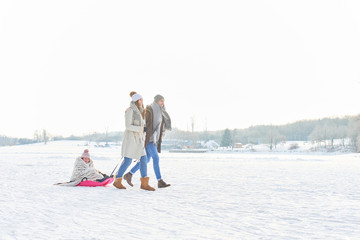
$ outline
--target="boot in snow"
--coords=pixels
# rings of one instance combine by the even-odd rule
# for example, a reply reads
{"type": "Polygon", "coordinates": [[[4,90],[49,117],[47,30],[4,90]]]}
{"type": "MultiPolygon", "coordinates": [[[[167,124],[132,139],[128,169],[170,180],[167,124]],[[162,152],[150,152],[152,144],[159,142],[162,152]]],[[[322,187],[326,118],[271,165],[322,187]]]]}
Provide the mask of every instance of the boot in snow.
{"type": "Polygon", "coordinates": [[[116,178],[115,182],[113,184],[116,188],[121,189],[126,189],[126,187],[122,185],[122,178],[116,178]]]}
{"type": "Polygon", "coordinates": [[[165,188],[171,186],[171,185],[166,183],[164,180],[160,179],[158,182],[158,188],[165,188]]]}
{"type": "Polygon", "coordinates": [[[149,184],[149,177],[144,177],[146,178],[140,178],[141,182],[141,184],[140,188],[144,190],[151,191],[155,191],[155,188],[151,187],[149,184]]]}
{"type": "Polygon", "coordinates": [[[132,174],[130,172],[126,173],[123,177],[124,181],[125,179],[129,185],[133,187],[133,185],[131,181],[132,179],[132,174]]]}

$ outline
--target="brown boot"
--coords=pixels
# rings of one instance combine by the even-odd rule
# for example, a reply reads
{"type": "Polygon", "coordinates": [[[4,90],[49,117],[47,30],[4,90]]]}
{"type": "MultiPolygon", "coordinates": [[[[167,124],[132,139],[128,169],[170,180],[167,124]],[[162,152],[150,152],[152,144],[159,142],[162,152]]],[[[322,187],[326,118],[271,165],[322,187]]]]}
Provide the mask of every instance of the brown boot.
{"type": "Polygon", "coordinates": [[[126,189],[126,187],[122,185],[122,178],[116,178],[113,184],[116,188],[121,189],[126,189]]]}
{"type": "Polygon", "coordinates": [[[130,172],[126,173],[123,177],[124,181],[125,179],[129,185],[133,187],[133,185],[131,181],[132,179],[132,174],[130,172]]]}
{"type": "Polygon", "coordinates": [[[165,188],[171,186],[171,185],[166,183],[164,180],[160,179],[158,182],[158,188],[165,188]]]}
{"type": "Polygon", "coordinates": [[[151,191],[155,191],[155,188],[151,187],[149,184],[149,177],[144,177],[146,178],[140,178],[141,182],[141,184],[140,188],[144,190],[151,191]]]}

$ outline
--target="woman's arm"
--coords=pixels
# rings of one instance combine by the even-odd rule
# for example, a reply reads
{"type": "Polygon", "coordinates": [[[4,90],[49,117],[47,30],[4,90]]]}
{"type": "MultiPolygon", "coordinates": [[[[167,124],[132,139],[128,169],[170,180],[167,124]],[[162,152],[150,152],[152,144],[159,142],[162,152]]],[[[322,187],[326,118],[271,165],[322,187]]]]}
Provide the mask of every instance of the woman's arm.
{"type": "Polygon", "coordinates": [[[133,114],[133,110],[132,109],[128,109],[125,113],[125,124],[126,130],[133,131],[133,132],[137,132],[141,133],[143,131],[143,127],[134,125],[132,123],[133,114]]]}

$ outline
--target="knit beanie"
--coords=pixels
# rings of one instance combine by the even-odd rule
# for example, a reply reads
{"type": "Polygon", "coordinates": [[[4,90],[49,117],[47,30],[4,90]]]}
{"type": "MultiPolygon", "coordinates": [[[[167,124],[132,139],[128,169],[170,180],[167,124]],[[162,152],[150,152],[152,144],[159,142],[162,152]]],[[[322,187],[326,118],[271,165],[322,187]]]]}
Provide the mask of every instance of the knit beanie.
{"type": "Polygon", "coordinates": [[[87,149],[86,148],[81,156],[81,158],[87,157],[85,158],[90,158],[89,150],[87,149]]]}
{"type": "Polygon", "coordinates": [[[139,94],[134,94],[132,97],[132,101],[135,102],[142,98],[143,97],[139,94]]]}
{"type": "Polygon", "coordinates": [[[154,99],[154,100],[156,103],[165,98],[161,95],[159,94],[155,96],[154,99]]]}
{"type": "Polygon", "coordinates": [[[130,94],[130,98],[131,97],[133,102],[135,102],[142,98],[142,96],[134,91],[133,90],[130,94]]]}

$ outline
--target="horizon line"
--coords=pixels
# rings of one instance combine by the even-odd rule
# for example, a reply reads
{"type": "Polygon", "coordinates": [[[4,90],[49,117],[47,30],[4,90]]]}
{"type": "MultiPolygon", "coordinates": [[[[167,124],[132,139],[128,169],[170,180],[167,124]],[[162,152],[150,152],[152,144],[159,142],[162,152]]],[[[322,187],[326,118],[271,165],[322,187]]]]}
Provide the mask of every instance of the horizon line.
{"type": "MultiPolygon", "coordinates": [[[[328,119],[334,119],[339,118],[339,119],[343,118],[343,119],[355,117],[360,115],[360,113],[359,113],[355,115],[345,115],[341,116],[335,115],[326,117],[309,119],[303,119],[281,124],[261,124],[251,125],[247,127],[239,128],[225,128],[213,130],[206,130],[208,129],[192,131],[195,132],[194,133],[208,132],[212,132],[225,131],[226,129],[233,130],[242,130],[247,129],[252,127],[263,126],[271,126],[276,127],[289,125],[294,124],[299,122],[312,121],[328,119]]],[[[106,134],[106,132],[102,132],[94,131],[86,134],[78,135],[74,134],[64,135],[54,135],[49,132],[47,133],[53,137],[65,137],[63,138],[72,137],[80,137],[89,135],[94,134],[106,134]]],[[[0,137],[4,137],[16,139],[16,138],[21,139],[30,139],[32,138],[24,137],[15,137],[4,134],[0,134],[0,137]]],[[[173,130],[177,130],[185,132],[193,132],[191,131],[175,127],[174,126],[173,130]]],[[[107,132],[109,133],[119,132],[123,132],[126,130],[116,130],[112,131],[107,132]]],[[[47,131],[47,129],[35,129],[34,133],[39,130],[43,130],[47,131]]]]}

